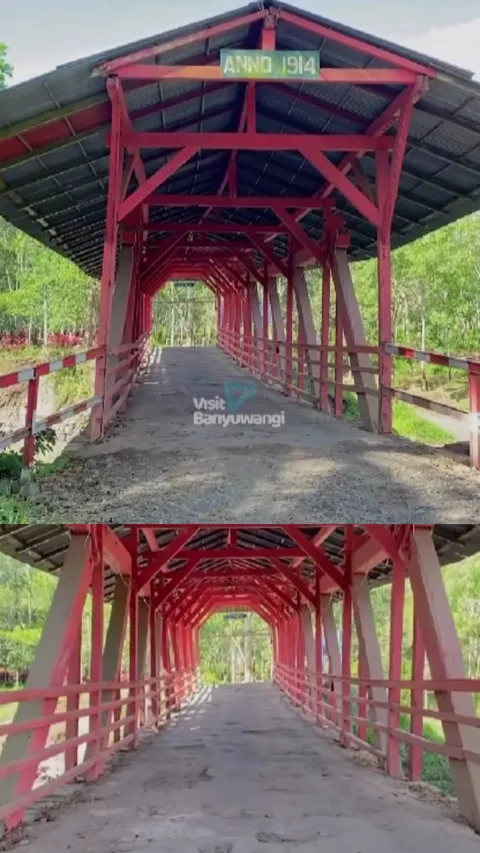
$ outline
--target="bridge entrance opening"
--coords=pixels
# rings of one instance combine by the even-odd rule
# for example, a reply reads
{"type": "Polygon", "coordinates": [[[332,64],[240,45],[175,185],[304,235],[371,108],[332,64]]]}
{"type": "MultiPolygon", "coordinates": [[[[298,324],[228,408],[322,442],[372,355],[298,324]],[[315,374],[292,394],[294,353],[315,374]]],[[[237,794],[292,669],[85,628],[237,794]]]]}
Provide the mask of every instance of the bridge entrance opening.
{"type": "MultiPolygon", "coordinates": [[[[346,851],[359,846],[344,816],[352,811],[383,839],[379,849],[421,849],[422,832],[451,847],[454,825],[447,821],[448,832],[427,821],[440,819],[441,812],[424,812],[407,803],[405,782],[421,783],[428,755],[435,754],[465,821],[480,832],[480,747],[478,717],[479,679],[468,677],[440,566],[480,551],[480,532],[474,525],[288,525],[276,526],[208,525],[153,526],[29,525],[0,528],[0,550],[58,578],[24,688],[0,693],[0,709],[11,708],[0,728],[0,818],[11,831],[55,798],[62,803],[73,781],[82,792],[82,781],[107,780],[114,754],[132,752],[132,770],[124,769],[129,820],[140,821],[143,805],[169,817],[152,823],[154,832],[174,832],[171,821],[182,812],[182,840],[191,830],[211,839],[220,831],[208,818],[227,809],[252,811],[256,833],[291,838],[286,821],[314,838],[351,836],[346,851]],[[370,770],[354,771],[339,747],[369,759],[370,770]],[[370,815],[385,814],[385,796],[396,843],[370,815]],[[439,727],[433,739],[424,723],[439,727]],[[276,824],[263,824],[270,812],[276,824]],[[423,828],[415,821],[424,814],[423,828]]],[[[471,835],[458,841],[468,851],[471,835]]]]}
{"type": "MultiPolygon", "coordinates": [[[[101,282],[97,348],[80,355],[95,362],[93,394],[81,404],[92,412],[91,438],[98,440],[126,404],[140,372],[160,360],[158,352],[149,363],[154,297],[170,283],[203,282],[215,304],[215,342],[224,355],[215,352],[211,368],[223,387],[234,360],[236,382],[248,370],[281,404],[285,396],[306,401],[319,411],[315,421],[303,424],[319,436],[316,456],[330,453],[321,436],[339,429],[331,416],[343,419],[351,399],[363,429],[377,435],[376,448],[408,453],[392,440],[392,403],[396,398],[462,421],[471,465],[479,467],[480,368],[478,361],[403,347],[393,339],[391,250],[479,208],[480,172],[472,153],[479,140],[474,118],[480,103],[480,87],[467,72],[279,2],[248,5],[221,16],[63,66],[44,78],[1,92],[0,213],[21,228],[66,255],[101,282]],[[469,391],[470,413],[397,389],[394,382],[394,359],[422,360],[459,373],[469,391]],[[351,273],[354,261],[377,258],[376,320],[368,336],[351,273]]],[[[170,374],[169,359],[176,363],[177,354],[166,351],[163,364],[142,388],[145,406],[136,410],[135,419],[168,417],[169,393],[186,393],[197,378],[197,351],[183,358],[183,372],[170,374]]],[[[39,379],[60,365],[53,363],[0,378],[0,387],[28,381],[29,391],[25,427],[2,439],[2,445],[25,440],[24,464],[32,463],[39,379]]],[[[449,474],[429,456],[431,470],[421,478],[426,482],[438,476],[433,493],[446,495],[449,474]]],[[[362,455],[364,437],[348,423],[337,433],[356,444],[355,459],[362,455]]],[[[299,444],[313,463],[315,456],[308,442],[290,435],[283,445],[299,444]]],[[[184,435],[187,415],[174,412],[175,430],[184,435]]],[[[192,329],[186,321],[180,338],[183,345],[191,341],[192,329]]],[[[415,476],[406,457],[400,467],[415,476]]],[[[342,448],[333,448],[340,469],[342,448]]],[[[397,479],[397,472],[389,469],[386,479],[397,479]]]]}

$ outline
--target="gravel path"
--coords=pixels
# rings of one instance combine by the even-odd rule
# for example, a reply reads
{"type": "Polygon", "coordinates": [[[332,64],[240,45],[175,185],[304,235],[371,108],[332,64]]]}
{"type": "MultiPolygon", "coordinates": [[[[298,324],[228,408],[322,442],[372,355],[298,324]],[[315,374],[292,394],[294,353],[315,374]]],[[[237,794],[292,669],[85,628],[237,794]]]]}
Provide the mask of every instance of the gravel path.
{"type": "Polygon", "coordinates": [[[75,458],[70,469],[44,481],[40,498],[43,507],[57,521],[86,522],[101,521],[158,523],[213,522],[366,522],[465,522],[478,520],[480,509],[480,476],[465,465],[431,448],[420,447],[404,440],[367,433],[354,425],[318,412],[257,382],[214,348],[169,349],[156,353],[152,370],[107,438],[96,446],[74,443],[75,458]],[[193,398],[224,396],[224,381],[249,382],[256,393],[242,405],[241,412],[284,415],[285,424],[277,428],[263,425],[195,426],[193,422],[193,398]]]}
{"type": "Polygon", "coordinates": [[[66,805],[50,822],[31,826],[27,832],[28,853],[156,853],[370,853],[477,853],[479,837],[458,819],[452,805],[419,801],[403,782],[395,782],[377,770],[362,766],[292,709],[278,691],[268,683],[221,687],[198,697],[171,726],[148,741],[90,789],[93,795],[89,802],[66,805]]]}

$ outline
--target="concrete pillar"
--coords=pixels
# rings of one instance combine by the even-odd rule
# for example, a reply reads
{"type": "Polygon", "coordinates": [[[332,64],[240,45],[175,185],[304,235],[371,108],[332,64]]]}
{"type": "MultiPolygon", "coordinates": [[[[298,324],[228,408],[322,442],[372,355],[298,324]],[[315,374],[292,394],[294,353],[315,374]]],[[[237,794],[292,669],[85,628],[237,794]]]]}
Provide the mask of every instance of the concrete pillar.
{"type": "MultiPolygon", "coordinates": [[[[336,250],[332,258],[331,270],[337,296],[341,308],[345,337],[348,347],[363,346],[367,344],[363,322],[357,297],[355,292],[347,255],[345,250],[336,250]]],[[[353,374],[355,386],[358,397],[361,419],[364,427],[369,430],[375,430],[378,422],[378,413],[377,386],[374,374],[366,372],[359,372],[362,368],[367,371],[373,367],[370,355],[363,353],[352,353],[350,357],[351,368],[355,370],[353,374]],[[375,394],[365,393],[371,389],[375,394]]]]}
{"type": "Polygon", "coordinates": [[[313,711],[315,707],[316,685],[315,639],[314,637],[311,610],[307,604],[301,604],[300,616],[302,624],[305,646],[305,652],[307,667],[307,682],[309,693],[310,703],[310,707],[313,711]]]}
{"type": "Polygon", "coordinates": [[[127,310],[129,302],[129,297],[134,261],[134,251],[132,246],[122,246],[120,252],[119,259],[112,300],[112,309],[109,334],[109,348],[113,348],[122,344],[125,325],[127,318],[127,310]]]}
{"type": "MultiPolygon", "coordinates": [[[[137,677],[140,682],[145,678],[145,671],[146,657],[148,642],[149,620],[149,606],[144,598],[139,598],[138,605],[138,673],[137,677]]],[[[149,691],[145,688],[141,694],[142,699],[140,705],[140,724],[144,726],[147,719],[147,707],[150,700],[149,691]]]]}
{"type": "MultiPolygon", "coordinates": [[[[116,576],[113,598],[103,651],[102,672],[102,680],[108,682],[119,680],[128,613],[130,590],[128,580],[120,575],[116,576]]],[[[115,698],[120,698],[119,691],[104,690],[102,694],[102,704],[111,701],[115,698]]],[[[101,714],[101,728],[107,726],[112,716],[111,712],[106,711],[101,714]]],[[[88,759],[93,753],[93,746],[88,743],[86,755],[88,759]]],[[[113,714],[116,720],[120,719],[120,709],[113,714]]],[[[116,740],[120,739],[117,731],[114,736],[116,740]]]]}
{"type": "MultiPolygon", "coordinates": [[[[68,549],[48,614],[25,687],[40,690],[63,685],[70,657],[78,637],[86,597],[91,581],[93,564],[90,558],[90,541],[87,535],[74,534],[68,549]]],[[[0,766],[25,758],[44,749],[49,727],[42,727],[7,736],[0,757],[0,766]]],[[[16,797],[30,791],[36,777],[37,766],[0,779],[0,806],[16,797]]],[[[32,702],[19,702],[13,723],[28,723],[55,712],[57,698],[32,702]]],[[[10,816],[6,823],[10,829],[21,821],[23,813],[10,816]]]]}
{"type": "Polygon", "coordinates": [[[279,346],[280,380],[282,384],[285,382],[285,323],[281,308],[278,292],[277,281],[276,277],[270,277],[268,280],[268,292],[271,309],[273,327],[274,329],[274,337],[279,346]]]}
{"type": "Polygon", "coordinates": [[[255,346],[252,352],[252,357],[255,353],[255,358],[252,358],[251,364],[254,364],[257,370],[261,371],[263,364],[263,354],[264,350],[262,341],[263,335],[263,323],[258,294],[258,289],[255,281],[250,287],[250,297],[251,315],[253,323],[253,336],[255,339],[255,346]]]}
{"type": "MultiPolygon", "coordinates": [[[[294,287],[300,324],[303,328],[306,344],[314,347],[318,344],[311,306],[305,275],[303,268],[297,267],[294,273],[294,287]]],[[[306,353],[308,373],[309,377],[313,384],[313,392],[317,401],[320,399],[320,388],[319,384],[320,370],[320,350],[309,349],[307,345],[306,353]]]]}
{"type": "MultiPolygon", "coordinates": [[[[432,680],[443,681],[450,679],[466,679],[466,674],[461,648],[446,591],[438,558],[429,529],[415,528],[412,540],[412,549],[408,567],[409,576],[431,674],[432,680]]],[[[460,811],[475,829],[480,833],[480,765],[464,757],[450,758],[450,766],[460,811]]],[[[480,729],[451,721],[442,723],[446,744],[468,752],[480,754],[480,729]]],[[[453,692],[446,687],[435,694],[439,711],[469,717],[476,717],[472,694],[465,692],[453,692]]]]}
{"type": "MultiPolygon", "coordinates": [[[[342,667],[341,654],[339,645],[337,628],[334,617],[333,608],[333,600],[330,596],[322,595],[321,599],[322,619],[326,648],[330,666],[330,674],[336,676],[341,676],[342,667]]],[[[332,698],[337,709],[335,716],[335,721],[339,724],[339,715],[341,699],[341,682],[336,679],[333,683],[333,694],[332,698]]],[[[327,693],[322,694],[322,701],[325,702],[327,698],[327,693]]],[[[329,689],[330,685],[328,681],[324,686],[329,689]]],[[[327,716],[324,708],[323,715],[327,716]]]]}
{"type": "MultiPolygon", "coordinates": [[[[364,674],[366,678],[381,679],[385,678],[381,656],[381,652],[377,634],[367,577],[363,575],[355,575],[353,581],[353,607],[359,647],[365,671],[364,674]]],[[[388,726],[388,712],[386,708],[377,708],[370,706],[370,717],[373,721],[388,726]]],[[[388,702],[388,696],[386,687],[372,687],[370,692],[374,701],[388,702]]],[[[387,732],[374,732],[375,744],[385,756],[387,745],[387,732]]]]}

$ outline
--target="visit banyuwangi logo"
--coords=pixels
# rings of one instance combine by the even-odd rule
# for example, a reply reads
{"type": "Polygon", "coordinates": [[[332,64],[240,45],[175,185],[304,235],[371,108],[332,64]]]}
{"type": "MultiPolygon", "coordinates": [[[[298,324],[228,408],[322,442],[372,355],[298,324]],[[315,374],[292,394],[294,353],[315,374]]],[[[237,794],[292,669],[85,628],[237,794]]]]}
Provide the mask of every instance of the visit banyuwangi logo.
{"type": "Polygon", "coordinates": [[[256,389],[254,383],[241,381],[224,381],[224,396],[216,395],[212,398],[202,397],[193,397],[194,410],[193,417],[193,425],[204,426],[235,426],[242,425],[279,427],[285,424],[285,414],[283,410],[278,413],[265,413],[245,412],[239,411],[245,403],[256,395],[256,389]]]}

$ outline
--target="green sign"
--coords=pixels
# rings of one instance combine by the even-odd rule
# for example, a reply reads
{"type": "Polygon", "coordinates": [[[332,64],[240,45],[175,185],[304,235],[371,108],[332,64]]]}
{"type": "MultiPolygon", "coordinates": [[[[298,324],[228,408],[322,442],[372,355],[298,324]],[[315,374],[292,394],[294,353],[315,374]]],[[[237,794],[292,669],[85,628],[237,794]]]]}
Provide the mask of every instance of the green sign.
{"type": "Polygon", "coordinates": [[[279,51],[230,49],[232,50],[220,50],[220,64],[223,77],[258,79],[318,79],[320,70],[320,56],[318,51],[279,51]]]}

